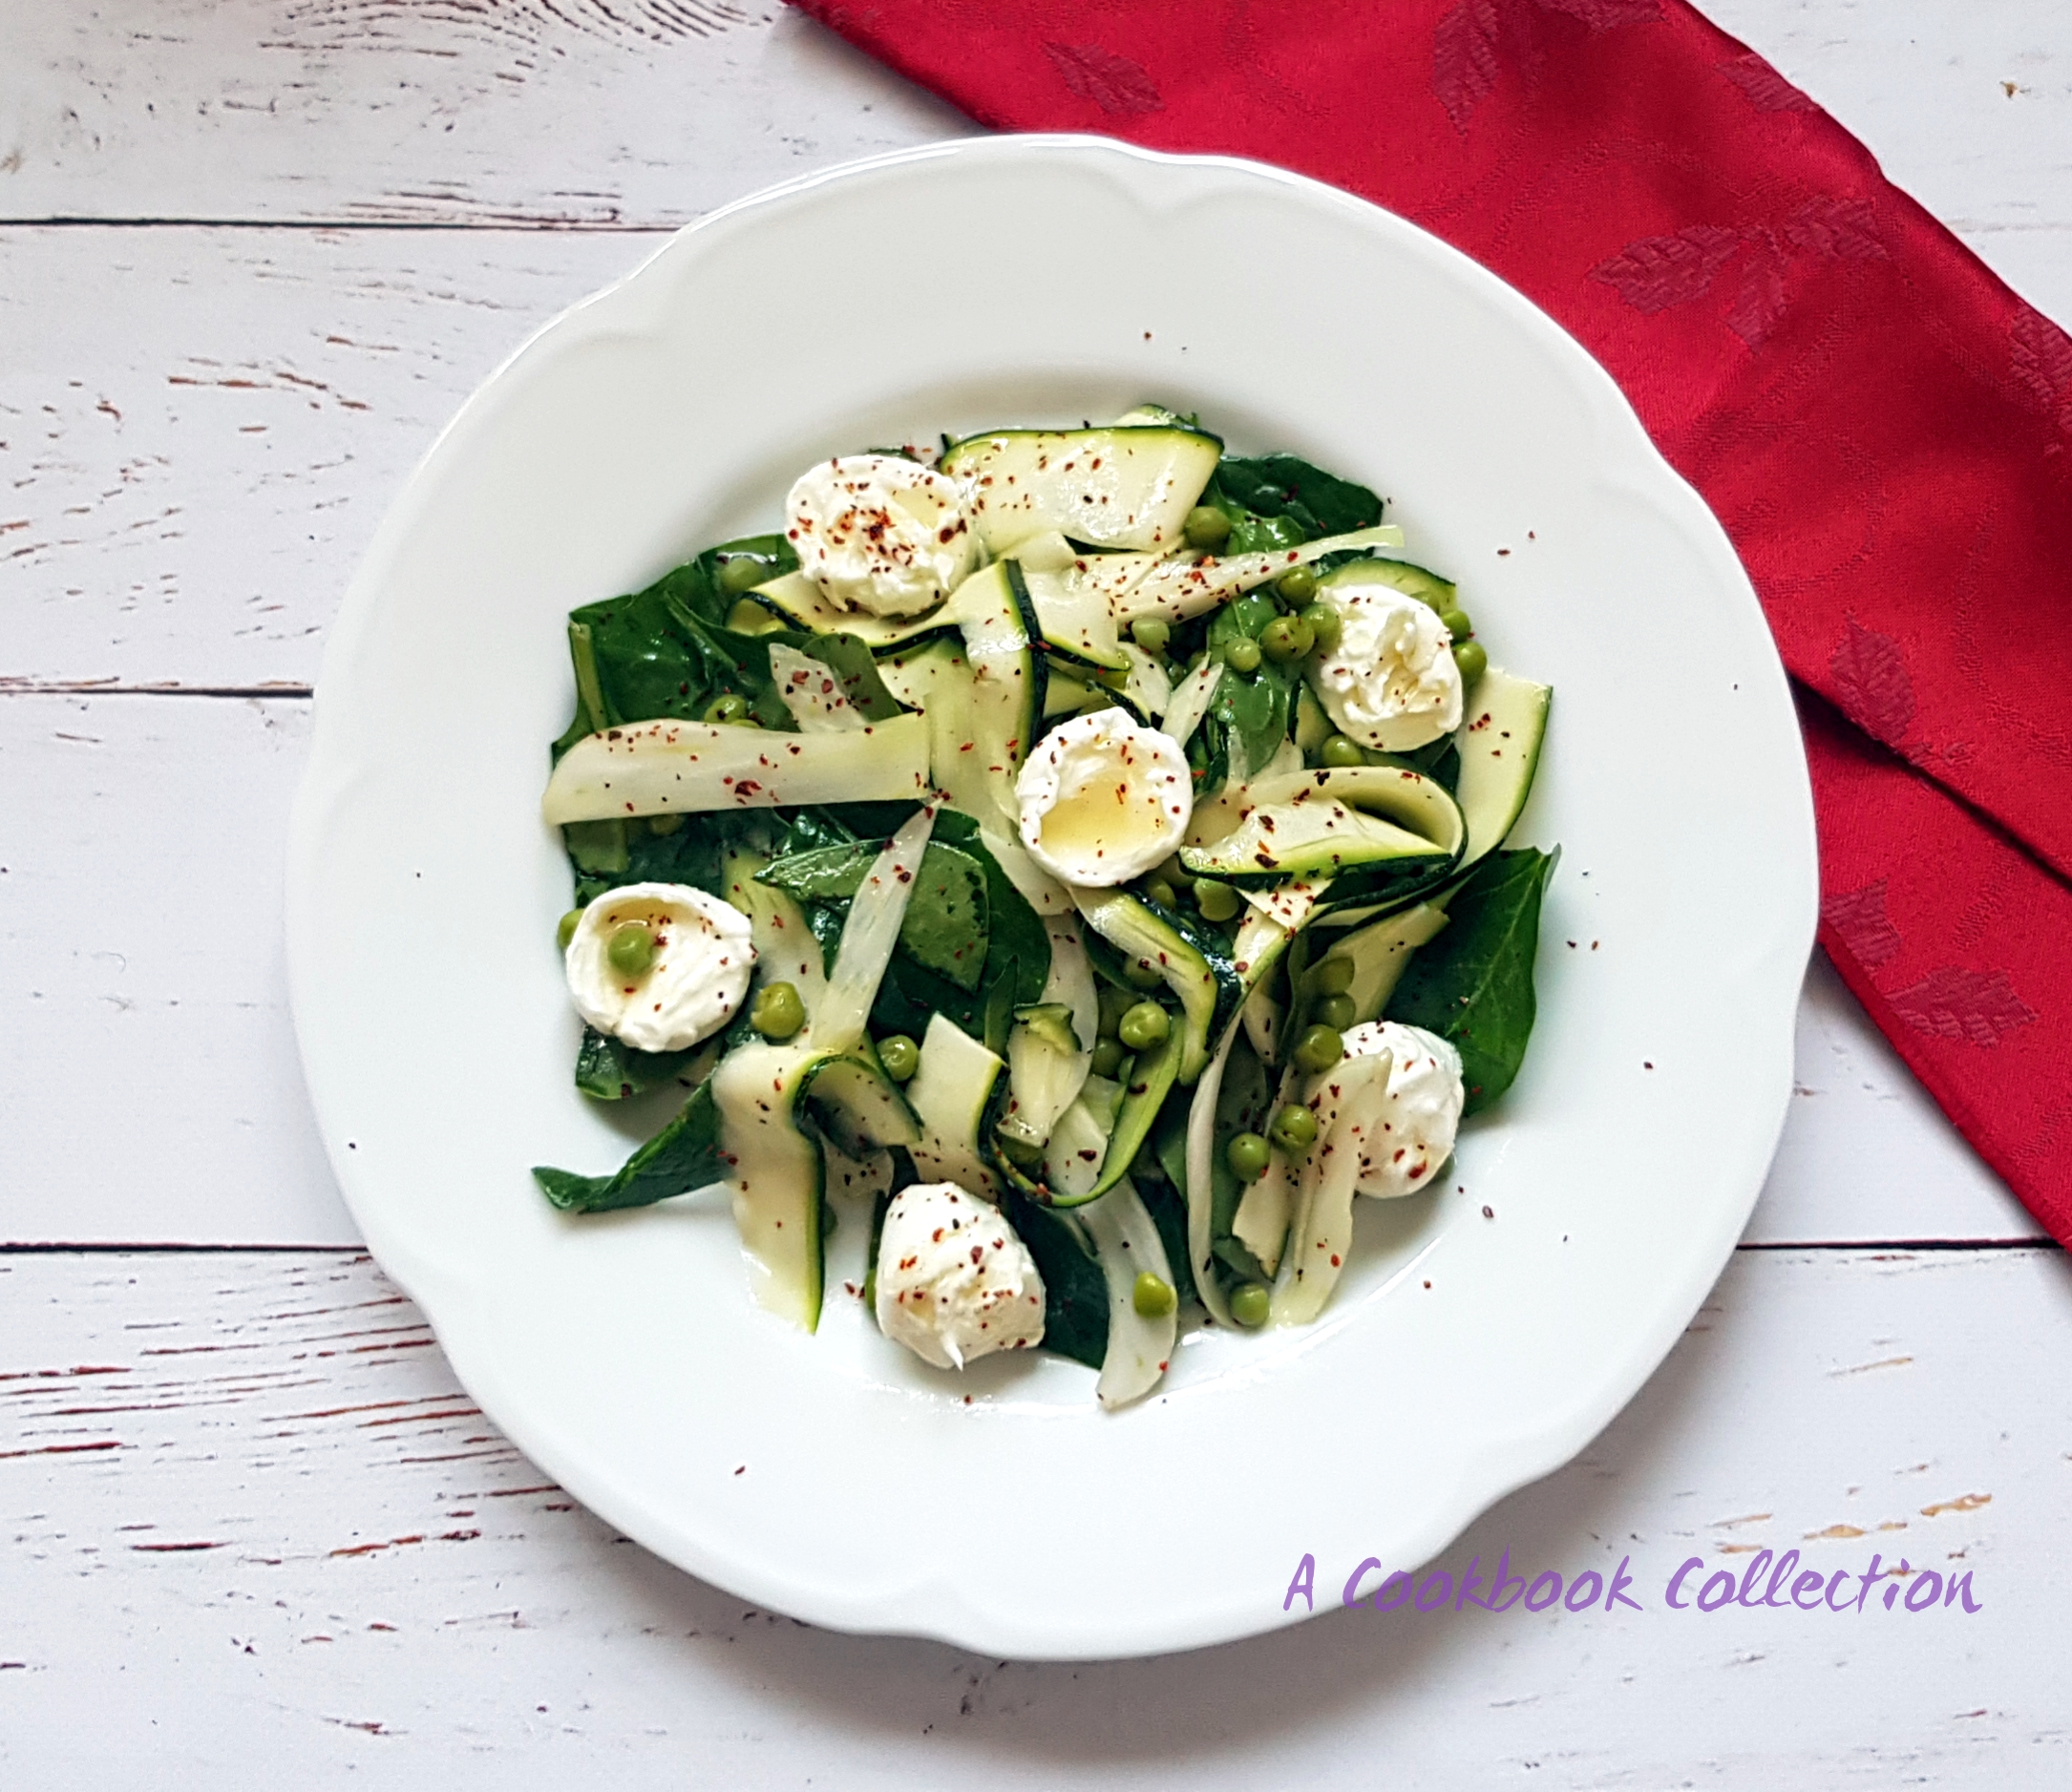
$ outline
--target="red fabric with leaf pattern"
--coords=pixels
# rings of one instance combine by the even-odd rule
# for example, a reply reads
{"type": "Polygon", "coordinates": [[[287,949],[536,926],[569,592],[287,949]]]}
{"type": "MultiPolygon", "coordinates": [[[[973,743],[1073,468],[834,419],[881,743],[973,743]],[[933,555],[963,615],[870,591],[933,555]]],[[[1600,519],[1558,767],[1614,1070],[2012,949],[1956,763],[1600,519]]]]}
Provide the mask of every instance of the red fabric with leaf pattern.
{"type": "Polygon", "coordinates": [[[1246,154],[1360,193],[1449,240],[1528,294],[1589,347],[1620,383],[1664,453],[1711,503],[1751,572],[1789,671],[1803,687],[1824,862],[1824,944],[1873,1017],[1959,1127],[2057,1237],[2072,1243],[2072,339],[2014,295],[1878,170],[1869,154],[1758,56],[1674,0],[793,0],[841,33],[991,127],[1100,132],[1167,150],[1246,154]]]}

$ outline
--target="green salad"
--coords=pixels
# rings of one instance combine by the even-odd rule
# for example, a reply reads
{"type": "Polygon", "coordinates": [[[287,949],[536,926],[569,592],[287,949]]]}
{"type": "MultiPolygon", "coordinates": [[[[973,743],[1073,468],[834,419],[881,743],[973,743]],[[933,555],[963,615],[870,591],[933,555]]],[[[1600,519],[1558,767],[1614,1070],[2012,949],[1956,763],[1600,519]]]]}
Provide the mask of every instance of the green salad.
{"type": "Polygon", "coordinates": [[[555,747],[542,812],[564,839],[576,890],[559,938],[572,1001],[584,1021],[574,1081],[599,1103],[674,1086],[685,1099],[649,1140],[608,1174],[537,1168],[546,1199],[578,1215],[649,1204],[719,1185],[729,1192],[754,1299],[810,1332],[820,1320],[831,1228],[869,1227],[871,1269],[858,1293],[888,1339],[949,1373],[998,1351],[1040,1346],[1097,1369],[1100,1402],[1124,1405],[1157,1384],[1186,1324],[1253,1329],[1310,1322],[1326,1307],[1351,1251],[1356,1198],[1405,1198],[1439,1186],[1460,1124],[1512,1086],[1531,1036],[1539,905],[1555,855],[1505,844],[1532,789],[1551,691],[1491,664],[1453,581],[1413,560],[1372,490],[1287,453],[1237,456],[1197,420],[1147,405],[1105,427],[1020,429],[836,456],[802,473],[772,533],[717,544],[645,589],[571,614],[576,715],[555,747]]]}

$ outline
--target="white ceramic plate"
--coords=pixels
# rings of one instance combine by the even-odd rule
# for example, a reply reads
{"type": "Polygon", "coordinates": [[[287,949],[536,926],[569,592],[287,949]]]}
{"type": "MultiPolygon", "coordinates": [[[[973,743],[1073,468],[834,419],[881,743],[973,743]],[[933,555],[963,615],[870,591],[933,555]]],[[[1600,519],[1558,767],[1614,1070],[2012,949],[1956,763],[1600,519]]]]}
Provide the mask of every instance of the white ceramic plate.
{"type": "Polygon", "coordinates": [[[1808,785],[1784,676],[1750,587],[1715,519],[1657,454],[1606,374],[1529,302],[1429,235],[1342,193],[1249,163],[1148,155],[1091,138],[968,140],[859,164],[745,201],[679,235],[632,276],[547,327],[471,400],[397,500],[349,595],[329,645],[291,849],[289,962],[302,1051],[333,1166],[373,1253],[426,1309],[465,1386],[530,1457],[606,1519],[671,1561],[758,1603],[839,1629],[923,1634],[1005,1656],[1101,1656],[1201,1645],[1275,1627],[1296,1563],[1418,1565],[1504,1493],[1560,1465],[1614,1416],[1663,1357],[1723,1266],[1766,1171],[1789,1090],[1794,1004],[1815,921],[1815,859],[1808,785]],[[706,543],[772,524],[791,477],[816,455],[971,426],[1111,416],[1143,398],[1198,411],[1241,449],[1289,448],[1382,490],[1416,558],[1451,573],[1497,660],[1556,687],[1550,748],[1519,838],[1564,848],[1544,922],[1538,1030],[1518,1086],[1466,1135],[1443,1193],[1364,1210],[1354,1263],[1321,1324],[1268,1337],[1195,1336],[1156,1398],[1119,1416],[1096,1410],[1090,1371],[1046,1357],[940,1378],[879,1339],[835,1277],[821,1334],[807,1338],[751,1309],[727,1206],[710,1197],[580,1222],[552,1212],[527,1177],[536,1162],[603,1170],[634,1141],[569,1085],[576,1033],[552,941],[568,875],[537,804],[573,695],[561,623],[570,607],[640,586],[706,543]]]}

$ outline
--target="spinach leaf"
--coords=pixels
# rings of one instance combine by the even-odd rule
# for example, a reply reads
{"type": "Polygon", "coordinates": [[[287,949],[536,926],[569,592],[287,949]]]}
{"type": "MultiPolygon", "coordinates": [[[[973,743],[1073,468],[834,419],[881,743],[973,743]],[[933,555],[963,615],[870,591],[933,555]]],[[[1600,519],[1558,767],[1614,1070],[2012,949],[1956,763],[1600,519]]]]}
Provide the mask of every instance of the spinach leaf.
{"type": "Polygon", "coordinates": [[[621,1100],[658,1086],[679,1076],[697,1055],[702,1046],[695,1044],[678,1051],[652,1053],[639,1050],[586,1024],[579,1050],[574,1080],[581,1093],[602,1101],[621,1100]]]}
{"type": "Polygon", "coordinates": [[[723,1179],[728,1170],[720,1154],[720,1119],[709,1083],[701,1084],[668,1125],[632,1154],[619,1171],[610,1176],[593,1177],[545,1167],[535,1167],[533,1175],[551,1204],[567,1212],[594,1212],[652,1204],[723,1179]]]}
{"type": "Polygon", "coordinates": [[[674,819],[681,823],[659,834],[647,820],[616,820],[570,825],[562,830],[577,877],[577,900],[583,905],[606,890],[643,881],[687,885],[725,898],[727,892],[722,860],[729,847],[768,825],[762,817],[732,812],[711,812],[674,819]]]}
{"type": "Polygon", "coordinates": [[[938,814],[934,840],[952,845],[978,863],[984,876],[988,925],[984,961],[978,987],[971,991],[918,962],[904,946],[894,955],[873,1009],[871,1027],[877,1034],[903,1033],[920,1040],[933,1013],[940,1012],[975,1039],[987,1040],[990,1021],[1004,1043],[1013,1008],[1040,1001],[1048,975],[1051,950],[1043,921],[983,847],[976,822],[957,812],[946,810],[938,814]]]}
{"type": "MultiPolygon", "coordinates": [[[[1191,763],[1198,773],[1196,801],[1215,795],[1230,774],[1232,766],[1241,758],[1248,773],[1258,771],[1272,756],[1289,731],[1299,673],[1292,667],[1263,655],[1256,671],[1247,675],[1226,666],[1207,714],[1189,744],[1191,763]]],[[[1206,634],[1209,651],[1219,656],[1230,642],[1241,635],[1255,640],[1280,613],[1271,598],[1256,592],[1231,601],[1216,613],[1206,634]]]]}
{"type": "Polygon", "coordinates": [[[1106,1356],[1109,1327],[1108,1294],[1105,1274],[1073,1222],[1007,1186],[1004,1191],[1003,1212],[1035,1262],[1046,1292],[1046,1325],[1041,1346],[1099,1370],[1106,1356]]]}
{"type": "Polygon", "coordinates": [[[1384,503],[1372,491],[1321,470],[1297,456],[1284,453],[1250,458],[1225,456],[1218,464],[1214,480],[1220,493],[1237,506],[1260,517],[1290,519],[1305,532],[1303,538],[1314,538],[1371,527],[1382,520],[1384,503]]]}
{"type": "Polygon", "coordinates": [[[793,812],[791,823],[777,850],[777,857],[853,841],[856,837],[854,833],[825,808],[806,807],[793,812]]]}
{"type": "Polygon", "coordinates": [[[1050,968],[1050,944],[1043,919],[1018,890],[981,841],[978,823],[959,812],[946,809],[939,812],[933,838],[956,847],[978,862],[983,874],[990,922],[984,976],[986,985],[1006,980],[1014,990],[1008,1008],[1041,1001],[1050,968]]]}
{"type": "Polygon", "coordinates": [[[1473,1114],[1496,1100],[1510,1086],[1522,1061],[1536,1013],[1533,975],[1542,895],[1559,855],[1527,849],[1492,854],[1475,869],[1447,905],[1448,928],[1414,954],[1386,1007],[1386,1018],[1412,1024],[1449,1040],[1461,1053],[1467,1088],[1466,1113],[1473,1114]]]}
{"type": "MultiPolygon", "coordinates": [[[[919,964],[968,991],[977,990],[985,966],[989,934],[988,895],[984,871],[969,854],[931,839],[925,851],[901,925],[899,947],[919,964]]],[[[886,841],[855,841],[779,856],[757,875],[757,879],[815,906],[845,903],[856,896],[886,841]]],[[[817,924],[816,936],[827,941],[817,924]]]]}
{"type": "Polygon", "coordinates": [[[1248,511],[1239,511],[1233,522],[1232,531],[1223,553],[1231,555],[1268,552],[1299,546],[1311,538],[1310,534],[1295,517],[1259,516],[1248,511]]]}
{"type": "Polygon", "coordinates": [[[813,634],[785,632],[763,640],[780,639],[825,664],[836,675],[845,696],[867,721],[874,722],[887,720],[905,712],[902,706],[892,695],[881,679],[874,654],[866,643],[856,636],[845,634],[813,634]]]}
{"type": "Polygon", "coordinates": [[[578,691],[575,720],[557,746],[558,752],[597,728],[656,719],[697,719],[713,697],[726,693],[742,695],[764,727],[788,727],[790,717],[771,684],[767,638],[738,634],[726,624],[732,602],[720,588],[718,571],[727,559],[748,555],[772,575],[795,568],[796,558],[782,536],[771,536],[723,544],[674,569],[642,591],[581,607],[570,616],[570,641],[578,691]]]}

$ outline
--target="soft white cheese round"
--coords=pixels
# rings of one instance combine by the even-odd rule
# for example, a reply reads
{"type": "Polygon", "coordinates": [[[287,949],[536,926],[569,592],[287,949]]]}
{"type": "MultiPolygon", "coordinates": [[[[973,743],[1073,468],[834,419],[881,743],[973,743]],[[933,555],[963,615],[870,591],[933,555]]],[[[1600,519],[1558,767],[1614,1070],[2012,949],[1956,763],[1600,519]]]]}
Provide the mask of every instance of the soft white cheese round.
{"type": "Polygon", "coordinates": [[[999,1212],[952,1183],[912,1185],[896,1195],[886,1212],[877,1266],[876,1315],[882,1333],[937,1367],[957,1368],[998,1350],[1025,1348],[1040,1341],[1045,1328],[1045,1290],[1032,1257],[999,1212]]]}
{"type": "Polygon", "coordinates": [[[1113,707],[1071,718],[1043,737],[1023,767],[1016,784],[1021,839],[1033,859],[1060,880],[1082,886],[1113,886],[1138,877],[1170,857],[1181,846],[1193,812],[1193,778],[1184,751],[1168,733],[1138,725],[1124,708],[1113,707]]]}
{"type": "Polygon", "coordinates": [[[1409,751],[1457,728],[1462,719],[1463,686],[1447,628],[1428,605],[1385,586],[1350,583],[1321,587],[1317,595],[1339,614],[1341,631],[1335,647],[1311,661],[1307,675],[1322,706],[1340,730],[1364,747],[1386,751],[1409,751]]]}
{"type": "Polygon", "coordinates": [[[681,1050],[712,1034],[731,1018],[746,996],[756,956],[748,917],[725,900],[694,888],[664,883],[638,883],[608,891],[586,906],[565,951],[565,970],[574,1003],[587,1022],[642,1051],[681,1050]],[[608,946],[618,928],[630,924],[647,927],[655,951],[649,969],[637,978],[622,974],[609,962],[608,946]]]}
{"type": "Polygon", "coordinates": [[[793,486],[787,504],[787,537],[798,555],[801,569],[835,605],[887,617],[914,617],[934,608],[974,566],[978,547],[957,481],[899,455],[865,453],[833,458],[810,468],[793,486]]]}
{"type": "Polygon", "coordinates": [[[1425,1030],[1398,1022],[1380,1022],[1355,1026],[1343,1036],[1348,1058],[1391,1052],[1393,1062],[1379,1121],[1371,1129],[1362,1158],[1357,1186],[1360,1193],[1385,1198],[1408,1194],[1425,1186],[1451,1153],[1465,1101],[1461,1057],[1451,1044],[1425,1030]]]}

